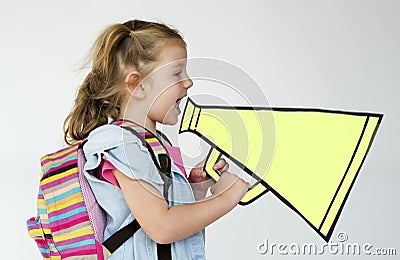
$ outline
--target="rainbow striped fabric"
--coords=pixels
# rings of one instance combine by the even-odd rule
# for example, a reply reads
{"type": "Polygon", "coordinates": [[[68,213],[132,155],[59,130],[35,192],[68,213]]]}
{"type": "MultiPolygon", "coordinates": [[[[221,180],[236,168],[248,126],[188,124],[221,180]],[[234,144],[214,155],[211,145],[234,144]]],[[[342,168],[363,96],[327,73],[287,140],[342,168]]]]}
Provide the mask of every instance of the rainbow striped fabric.
{"type": "MultiPolygon", "coordinates": [[[[104,260],[110,257],[111,253],[102,245],[103,241],[104,219],[99,221],[103,216],[104,212],[93,210],[97,207],[101,210],[83,174],[84,158],[82,147],[85,141],[79,143],[46,155],[41,158],[41,177],[37,201],[37,216],[32,218],[27,221],[28,234],[36,241],[44,260],[72,259],[89,260],[104,260]]],[[[129,121],[122,120],[111,123],[127,129],[134,134],[140,137],[149,150],[157,167],[163,172],[170,172],[170,159],[167,151],[159,140],[150,132],[141,126],[129,121]]]]}
{"type": "Polygon", "coordinates": [[[57,259],[66,259],[79,256],[79,259],[108,259],[110,255],[108,251],[95,239],[95,235],[90,220],[81,187],[80,179],[78,168],[78,150],[81,144],[77,144],[42,157],[41,162],[42,167],[40,184],[37,201],[38,216],[32,218],[27,221],[28,231],[29,235],[35,240],[44,259],[54,260],[57,259]]]}

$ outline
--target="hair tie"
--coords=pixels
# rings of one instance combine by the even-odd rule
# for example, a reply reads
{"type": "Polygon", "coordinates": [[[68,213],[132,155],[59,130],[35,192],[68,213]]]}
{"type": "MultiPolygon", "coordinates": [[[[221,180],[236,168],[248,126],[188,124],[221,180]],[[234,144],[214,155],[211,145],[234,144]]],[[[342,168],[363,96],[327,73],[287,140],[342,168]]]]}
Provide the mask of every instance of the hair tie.
{"type": "Polygon", "coordinates": [[[134,31],[132,29],[129,34],[130,37],[132,37],[134,33],[134,31]]]}

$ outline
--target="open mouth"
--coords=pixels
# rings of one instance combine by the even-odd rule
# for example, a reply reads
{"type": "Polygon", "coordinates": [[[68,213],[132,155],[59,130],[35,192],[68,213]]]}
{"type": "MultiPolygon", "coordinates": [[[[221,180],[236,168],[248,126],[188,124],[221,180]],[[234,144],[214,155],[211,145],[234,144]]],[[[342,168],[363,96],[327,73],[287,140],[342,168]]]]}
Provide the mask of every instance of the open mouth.
{"type": "Polygon", "coordinates": [[[180,102],[185,96],[182,97],[177,99],[176,101],[176,105],[179,106],[180,102]]]}

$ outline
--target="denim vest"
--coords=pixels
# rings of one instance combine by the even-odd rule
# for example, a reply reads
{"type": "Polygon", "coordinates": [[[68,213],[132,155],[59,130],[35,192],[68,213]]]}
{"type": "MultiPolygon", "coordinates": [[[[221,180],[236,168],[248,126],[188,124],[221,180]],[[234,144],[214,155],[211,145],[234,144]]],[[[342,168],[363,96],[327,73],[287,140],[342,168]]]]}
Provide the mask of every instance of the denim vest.
{"type": "MultiPolygon", "coordinates": [[[[86,177],[100,206],[105,210],[107,218],[104,234],[104,240],[121,228],[132,222],[135,218],[128,207],[120,189],[113,185],[97,178],[94,174],[103,157],[112,163],[117,169],[131,178],[139,179],[147,182],[152,185],[163,195],[163,181],[146,147],[142,145],[141,140],[127,130],[118,126],[110,125],[105,125],[97,128],[90,133],[87,141],[83,147],[87,162],[84,167],[86,177]]],[[[140,228],[136,233],[114,252],[110,259],[127,260],[135,259],[144,260],[157,260],[157,244],[140,228]]],[[[178,260],[199,259],[205,259],[205,229],[171,244],[171,251],[172,259],[178,260]]],[[[172,184],[169,189],[169,206],[181,205],[186,204],[193,203],[195,200],[191,187],[185,176],[177,166],[172,163],[172,184]]]]}

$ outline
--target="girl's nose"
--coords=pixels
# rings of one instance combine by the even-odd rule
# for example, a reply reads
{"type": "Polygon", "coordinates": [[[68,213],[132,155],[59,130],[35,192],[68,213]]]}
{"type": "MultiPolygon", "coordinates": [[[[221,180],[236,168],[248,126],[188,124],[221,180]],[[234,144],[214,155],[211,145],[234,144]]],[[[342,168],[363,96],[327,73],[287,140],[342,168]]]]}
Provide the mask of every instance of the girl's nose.
{"type": "Polygon", "coordinates": [[[193,82],[190,78],[186,78],[188,79],[185,79],[184,86],[184,88],[188,89],[188,88],[192,87],[193,83],[193,82]]]}

